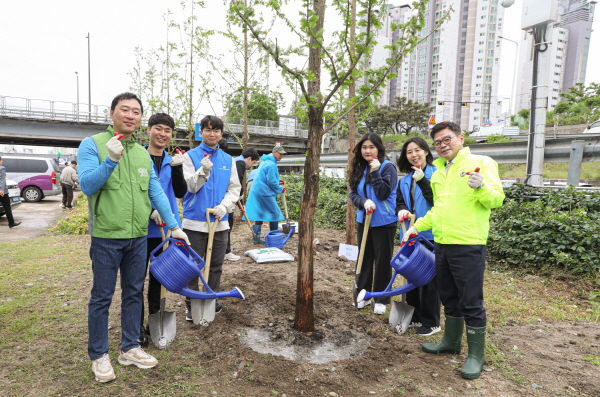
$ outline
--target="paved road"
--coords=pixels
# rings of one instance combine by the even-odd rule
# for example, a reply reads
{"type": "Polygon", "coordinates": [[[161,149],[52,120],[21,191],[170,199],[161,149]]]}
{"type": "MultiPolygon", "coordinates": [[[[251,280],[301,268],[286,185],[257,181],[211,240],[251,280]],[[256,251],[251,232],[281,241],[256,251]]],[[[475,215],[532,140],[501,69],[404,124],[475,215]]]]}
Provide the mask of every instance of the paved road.
{"type": "MultiPolygon", "coordinates": [[[[59,207],[63,199],[61,195],[56,196],[47,196],[39,202],[32,203],[30,202],[24,202],[16,209],[12,211],[16,222],[23,222],[19,226],[12,228],[8,228],[8,222],[5,216],[0,217],[0,242],[14,241],[18,241],[37,237],[41,235],[49,228],[55,225],[65,211],[59,207]]],[[[76,195],[82,193],[77,190],[76,195]]]]}

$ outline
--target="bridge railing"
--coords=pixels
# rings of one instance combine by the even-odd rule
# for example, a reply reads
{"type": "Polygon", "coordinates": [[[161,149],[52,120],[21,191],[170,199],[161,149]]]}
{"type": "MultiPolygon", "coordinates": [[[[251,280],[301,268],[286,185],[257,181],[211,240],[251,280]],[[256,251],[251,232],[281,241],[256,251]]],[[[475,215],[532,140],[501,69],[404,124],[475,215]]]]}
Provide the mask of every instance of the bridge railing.
{"type": "Polygon", "coordinates": [[[92,105],[91,114],[86,104],[80,104],[58,101],[44,100],[4,96],[0,96],[0,116],[12,117],[29,118],[43,120],[87,122],[105,124],[110,123],[109,111],[109,107],[98,105],[92,105]]]}

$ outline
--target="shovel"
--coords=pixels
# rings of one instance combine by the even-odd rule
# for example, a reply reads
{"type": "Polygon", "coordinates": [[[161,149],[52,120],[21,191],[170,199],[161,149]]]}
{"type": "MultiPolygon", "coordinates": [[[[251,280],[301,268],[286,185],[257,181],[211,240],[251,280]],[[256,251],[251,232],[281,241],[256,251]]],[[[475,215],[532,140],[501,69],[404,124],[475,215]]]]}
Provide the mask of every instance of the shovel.
{"type": "Polygon", "coordinates": [[[237,200],[237,204],[241,212],[243,218],[244,216],[254,237],[262,243],[265,244],[265,241],[260,238],[254,231],[252,227],[252,225],[249,219],[245,214],[244,212],[244,208],[241,202],[237,200]]]}
{"type": "MultiPolygon", "coordinates": [[[[160,301],[160,309],[157,313],[149,315],[148,321],[151,338],[156,347],[160,349],[163,349],[169,346],[174,339],[176,334],[176,321],[175,312],[165,312],[166,294],[166,288],[161,284],[160,301]]],[[[160,227],[161,236],[163,241],[165,240],[164,228],[160,227]]],[[[163,251],[167,248],[167,244],[163,244],[163,251]]]]}
{"type": "MultiPolygon", "coordinates": [[[[286,219],[286,223],[282,224],[282,233],[285,234],[289,234],[291,227],[291,225],[289,221],[288,207],[287,206],[286,196],[285,192],[282,193],[283,199],[284,207],[286,219]]],[[[285,186],[285,181],[284,183],[284,188],[285,186]]]]}
{"type": "MultiPolygon", "coordinates": [[[[389,320],[392,330],[396,332],[400,335],[404,334],[408,329],[414,312],[414,308],[406,303],[406,293],[402,293],[402,301],[392,301],[392,303],[389,320]]],[[[409,228],[413,225],[415,219],[415,215],[411,213],[409,228]]],[[[400,221],[402,229],[404,235],[407,231],[404,221],[400,221]]],[[[404,277],[404,285],[407,281],[404,277]]]]}
{"type": "Polygon", "coordinates": [[[360,277],[364,255],[364,250],[365,248],[371,221],[372,213],[368,213],[366,216],[363,232],[362,240],[360,250],[359,256],[357,264],[355,278],[355,282],[353,286],[353,300],[355,307],[358,307],[357,297],[359,293],[358,286],[357,287],[359,277],[360,277]]]}
{"type": "MultiPolygon", "coordinates": [[[[191,298],[191,312],[194,325],[195,324],[200,324],[204,326],[209,326],[207,325],[215,319],[216,299],[195,299],[191,298]]],[[[205,264],[202,277],[208,282],[212,253],[212,246],[215,232],[218,222],[217,218],[211,225],[210,218],[210,214],[214,213],[214,209],[210,208],[206,210],[206,219],[208,224],[209,230],[208,240],[206,249],[205,260],[205,264]]],[[[206,292],[206,288],[203,284],[202,288],[202,292],[206,292]]]]}

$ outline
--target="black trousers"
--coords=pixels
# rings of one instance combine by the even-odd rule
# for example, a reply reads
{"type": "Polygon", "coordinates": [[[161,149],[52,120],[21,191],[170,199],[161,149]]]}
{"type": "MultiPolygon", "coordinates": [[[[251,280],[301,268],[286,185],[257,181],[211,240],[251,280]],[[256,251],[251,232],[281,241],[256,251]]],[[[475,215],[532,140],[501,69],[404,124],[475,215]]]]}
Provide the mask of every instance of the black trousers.
{"type": "Polygon", "coordinates": [[[72,208],[73,196],[73,186],[63,183],[61,183],[62,189],[62,205],[68,208],[72,208]]]}
{"type": "Polygon", "coordinates": [[[11,205],[11,199],[8,195],[8,191],[6,191],[3,196],[0,196],[0,201],[4,209],[9,226],[13,225],[15,223],[14,220],[12,213],[11,205]]]}
{"type": "Polygon", "coordinates": [[[230,213],[229,212],[228,221],[229,225],[228,236],[226,251],[226,255],[227,254],[231,252],[231,232],[233,227],[234,221],[234,212],[230,213]]]}
{"type": "Polygon", "coordinates": [[[407,303],[415,308],[411,322],[417,322],[427,327],[436,327],[440,325],[440,308],[441,304],[438,292],[436,276],[427,284],[416,288],[406,293],[406,299],[407,303]]]}
{"type": "MultiPolygon", "coordinates": [[[[208,280],[206,280],[210,288],[215,292],[220,292],[220,281],[222,273],[222,269],[228,238],[228,231],[223,231],[215,232],[213,240],[211,261],[208,280]]],[[[200,232],[187,229],[184,229],[191,243],[192,249],[201,257],[205,259],[208,240],[208,233],[200,232]]],[[[199,291],[199,276],[188,283],[187,287],[195,291],[199,291]]],[[[186,298],[186,306],[189,308],[191,304],[190,298],[186,298]]]]}
{"type": "MultiPolygon", "coordinates": [[[[146,271],[149,275],[148,291],[147,296],[149,314],[153,314],[157,313],[160,309],[160,295],[161,285],[159,281],[155,278],[151,272],[148,272],[149,261],[151,252],[157,247],[158,247],[163,240],[160,238],[147,238],[147,245],[146,271]]],[[[143,326],[145,318],[144,313],[144,303],[142,299],[141,325],[143,326]]],[[[162,249],[155,255],[157,256],[162,253],[162,249]]]]}
{"type": "Polygon", "coordinates": [[[483,290],[486,250],[486,245],[452,245],[435,243],[436,269],[436,276],[441,302],[444,306],[445,314],[454,317],[464,317],[466,325],[473,327],[486,327],[486,313],[483,298],[483,290]]]}
{"type": "MultiPolygon", "coordinates": [[[[392,273],[390,262],[393,256],[394,244],[394,240],[396,231],[396,227],[371,227],[369,231],[365,247],[362,268],[357,285],[359,293],[363,289],[369,292],[379,292],[385,290],[391,279],[392,273]]],[[[362,223],[357,223],[357,230],[359,249],[362,241],[364,226],[362,223]]],[[[388,297],[379,297],[374,299],[376,303],[389,304],[392,298],[388,297]]]]}

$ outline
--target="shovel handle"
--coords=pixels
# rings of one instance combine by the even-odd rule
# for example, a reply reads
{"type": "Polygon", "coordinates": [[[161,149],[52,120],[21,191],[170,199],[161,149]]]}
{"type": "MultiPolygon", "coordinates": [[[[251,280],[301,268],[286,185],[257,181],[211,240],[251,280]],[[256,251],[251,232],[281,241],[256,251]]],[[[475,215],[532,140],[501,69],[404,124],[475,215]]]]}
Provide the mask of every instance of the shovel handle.
{"type": "Polygon", "coordinates": [[[289,225],[288,205],[287,207],[287,204],[285,191],[283,191],[282,195],[283,197],[284,209],[285,211],[286,221],[289,225]]]}
{"type": "Polygon", "coordinates": [[[207,283],[208,279],[212,254],[212,246],[214,238],[214,234],[216,229],[217,224],[217,220],[211,223],[209,214],[216,212],[213,208],[207,208],[206,213],[207,222],[209,226],[209,232],[205,258],[205,264],[203,276],[207,283]]]}
{"type": "MultiPolygon", "coordinates": [[[[412,227],[415,221],[415,214],[410,214],[409,217],[410,221],[409,226],[409,228],[412,227]]],[[[405,221],[402,221],[401,223],[401,227],[404,235],[405,234],[406,234],[407,229],[405,225],[405,221]]]]}
{"type": "MultiPolygon", "coordinates": [[[[167,236],[165,236],[165,235],[163,227],[159,227],[160,232],[162,240],[164,243],[166,237],[169,237],[170,237],[171,233],[171,230],[168,231],[167,236]]],[[[161,300],[166,298],[166,288],[161,283],[160,298],[161,300]]],[[[169,244],[168,242],[164,244],[163,245],[162,247],[163,253],[167,248],[169,244]]]]}
{"type": "Polygon", "coordinates": [[[361,273],[363,260],[364,256],[364,251],[366,244],[369,229],[372,215],[372,213],[370,213],[366,215],[365,223],[364,224],[362,240],[360,250],[358,261],[357,265],[356,272],[357,275],[361,273]]]}

